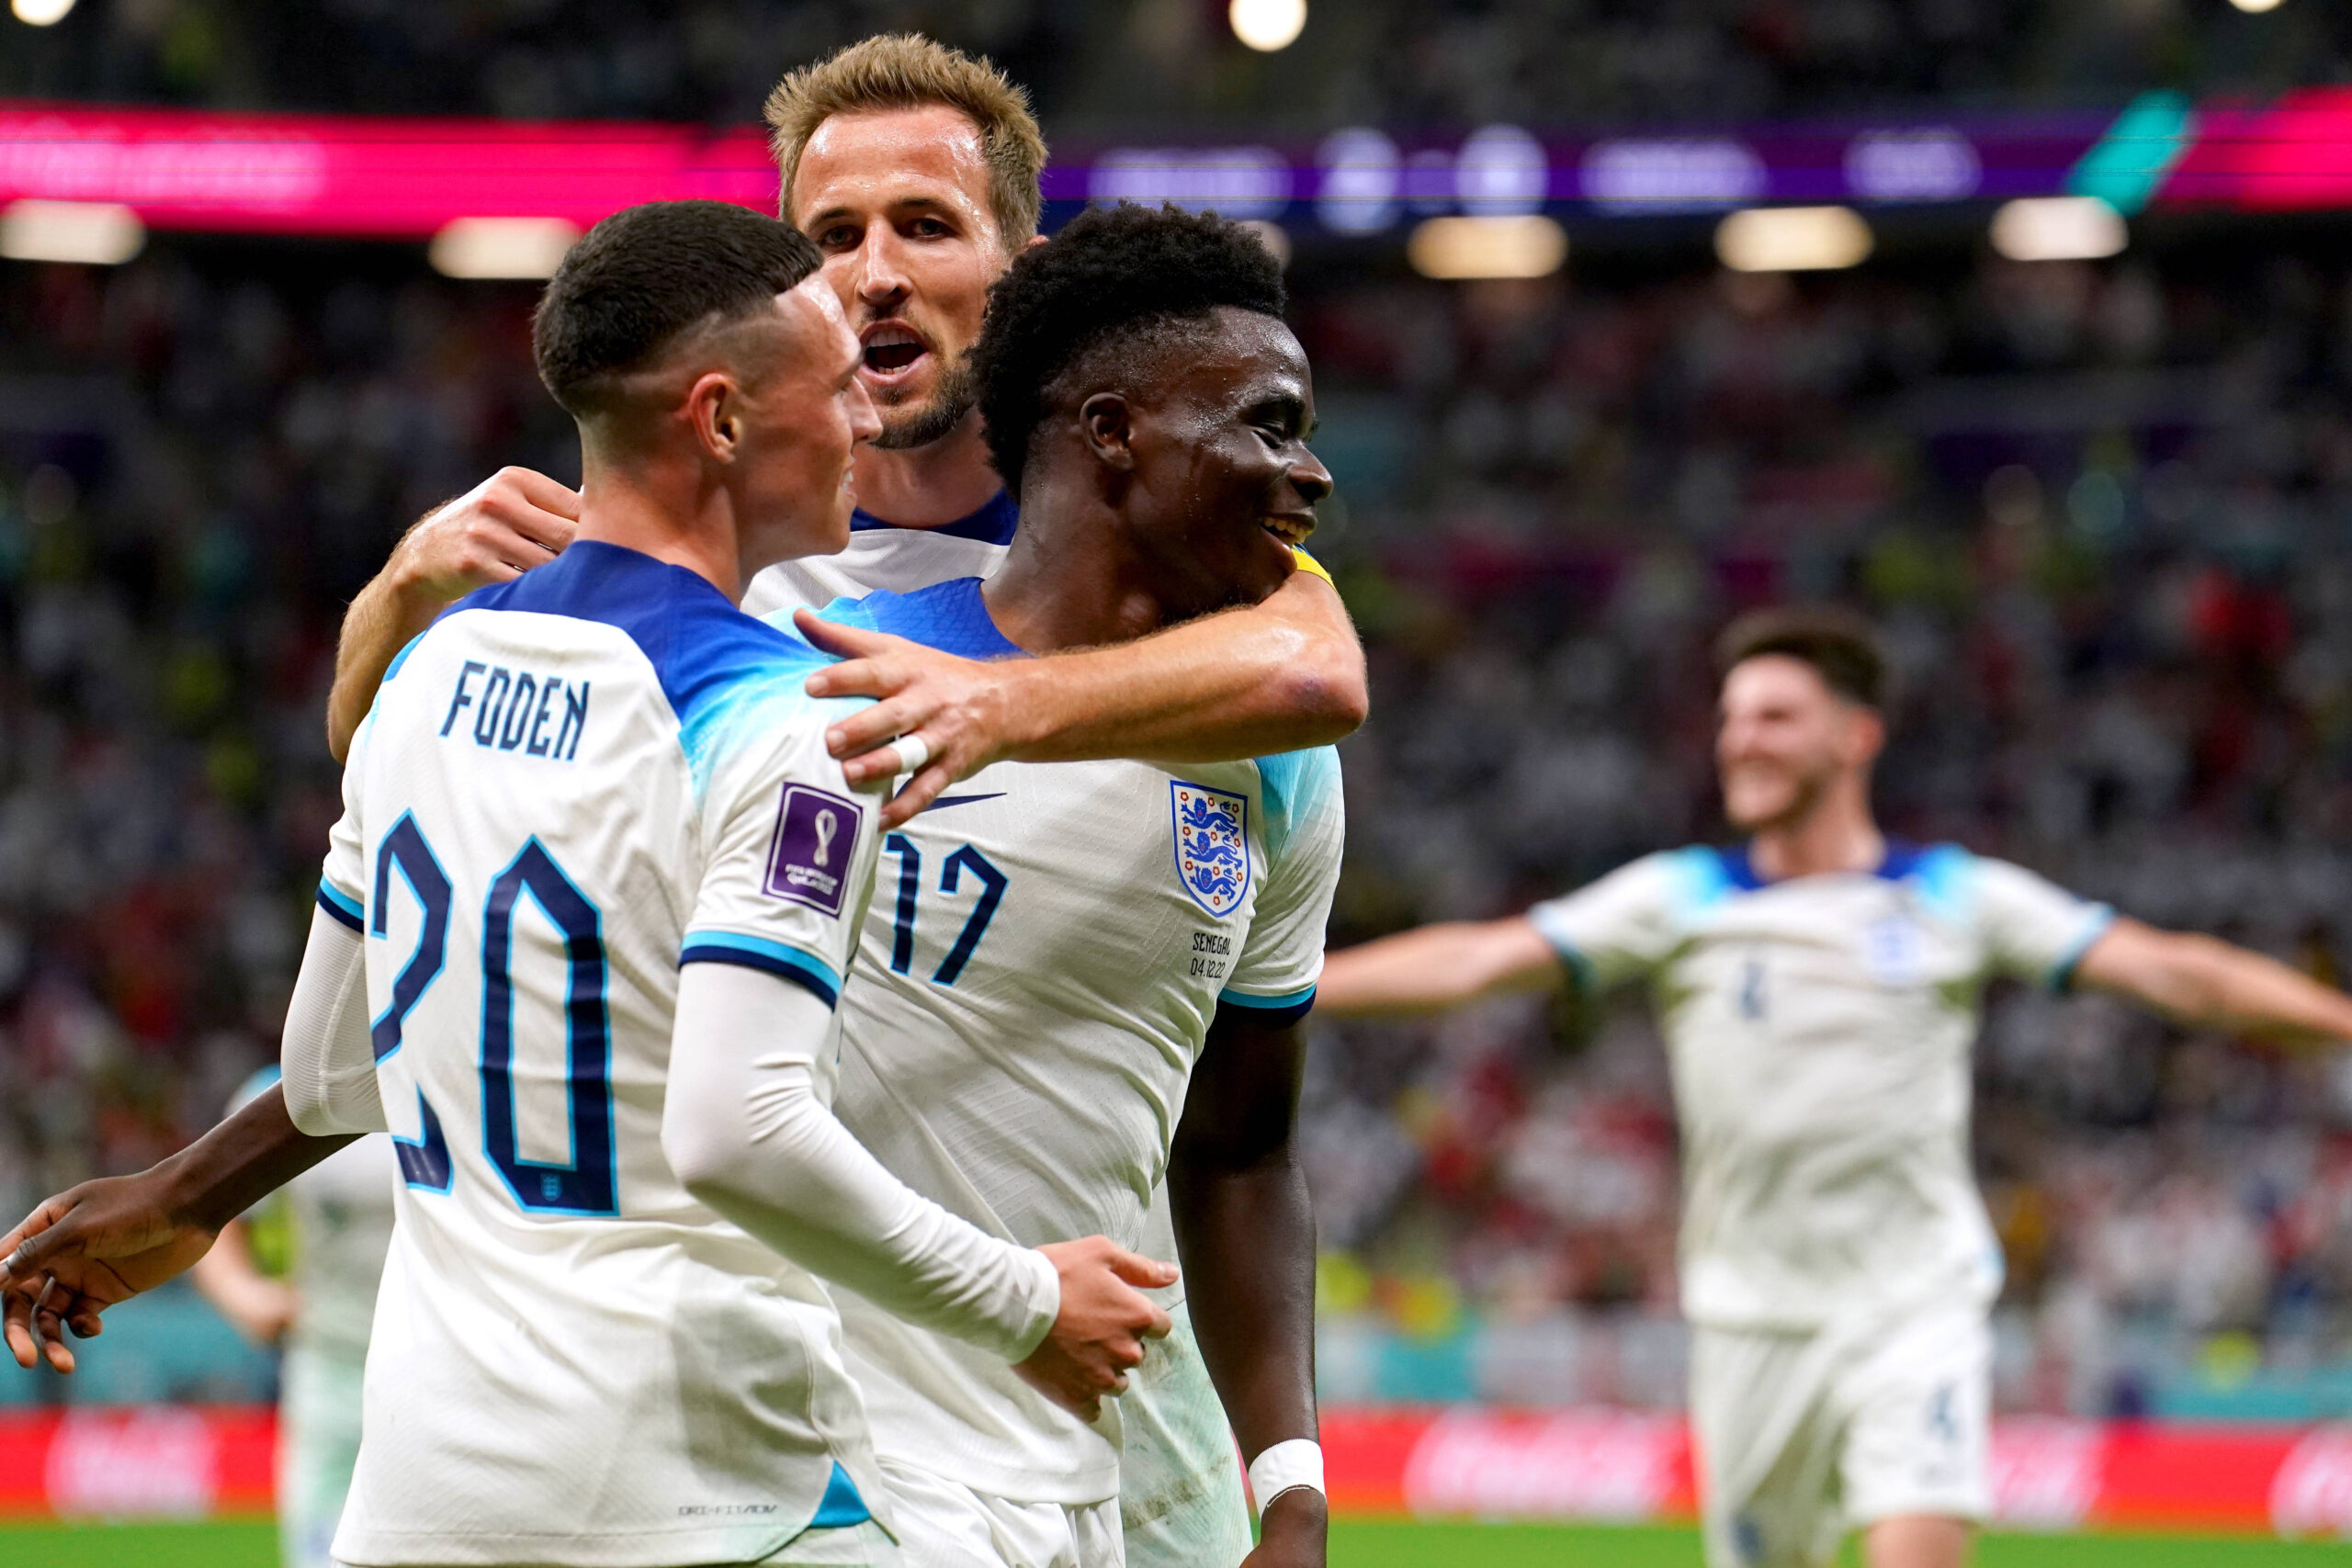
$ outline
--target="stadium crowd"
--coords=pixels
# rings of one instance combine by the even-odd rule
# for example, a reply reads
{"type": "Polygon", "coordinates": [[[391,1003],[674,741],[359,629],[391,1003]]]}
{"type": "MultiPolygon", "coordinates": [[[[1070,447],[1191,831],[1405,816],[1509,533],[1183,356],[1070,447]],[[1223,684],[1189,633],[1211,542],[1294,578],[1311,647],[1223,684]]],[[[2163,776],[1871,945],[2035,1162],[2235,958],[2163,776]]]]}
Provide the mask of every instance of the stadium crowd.
{"type": "MultiPolygon", "coordinates": [[[[1340,497],[1320,538],[1372,649],[1375,717],[1344,750],[1352,830],[1335,942],[1423,920],[1513,910],[1658,845],[1714,837],[1707,639],[1732,610],[1779,596],[1843,594],[1882,617],[1905,682],[1881,803],[1897,831],[2006,855],[2155,921],[2224,933],[2338,978],[2352,972],[2352,274],[2289,255],[2251,288],[2191,238],[2104,267],[1942,257],[1802,282],[1606,258],[1542,283],[1443,286],[1306,254],[1294,278],[1340,497]]],[[[510,461],[565,471],[565,430],[529,371],[526,287],[433,281],[402,252],[163,243],[130,267],[0,269],[0,1208],[13,1212],[92,1171],[137,1168],[202,1129],[274,1043],[337,791],[319,723],[337,613],[410,517],[510,461]]],[[[1566,1010],[1510,1003],[1438,1023],[1320,1028],[1309,1104],[1334,1393],[1398,1391],[1350,1346],[1464,1347],[1460,1393],[1668,1403],[1679,1394],[1673,1297],[1674,1134],[1660,1050],[1637,998],[1566,1010]]],[[[2011,1406],[2100,1413],[2138,1408],[2186,1368],[2224,1378],[2352,1357],[2352,1066],[2174,1032],[2096,999],[2001,996],[1981,1055],[1977,1156],[2009,1256],[2001,1393],[2011,1406]]]]}
{"type": "Polygon", "coordinates": [[[783,61],[808,60],[873,31],[915,28],[994,58],[1028,86],[1058,137],[1148,124],[1233,125],[1311,135],[1350,121],[1408,126],[1836,113],[1902,104],[2112,105],[2118,82],[2229,96],[2331,81],[2352,45],[2352,23],[2338,6],[2300,4],[2257,18],[2199,0],[2116,0],[2062,7],[2009,0],[1516,0],[1440,7],[1386,0],[1315,6],[1306,49],[1261,57],[1235,43],[1223,4],[1167,0],[1114,7],[1013,0],[956,7],[888,0],[765,6],[748,0],[602,0],[586,6],[526,0],[454,6],[402,6],[381,0],[95,0],[46,33],[15,30],[0,58],[0,96],[379,113],[614,117],[739,122],[752,118],[783,61]]]}

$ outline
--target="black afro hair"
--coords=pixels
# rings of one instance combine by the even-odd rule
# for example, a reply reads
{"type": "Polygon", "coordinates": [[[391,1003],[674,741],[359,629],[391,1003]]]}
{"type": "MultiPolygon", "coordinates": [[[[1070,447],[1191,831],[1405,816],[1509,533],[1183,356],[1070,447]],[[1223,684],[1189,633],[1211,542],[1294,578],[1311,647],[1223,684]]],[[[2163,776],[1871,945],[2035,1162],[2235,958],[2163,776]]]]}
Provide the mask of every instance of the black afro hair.
{"type": "Polygon", "coordinates": [[[1113,341],[1126,342],[1172,320],[1203,319],[1217,307],[1227,306],[1281,319],[1287,301],[1279,264],[1264,243],[1246,227],[1213,214],[1125,204],[1084,211],[1044,245],[1024,250],[993,288],[973,361],[990,460],[1017,498],[1032,437],[1046,413],[1056,381],[1080,359],[1113,341]]]}

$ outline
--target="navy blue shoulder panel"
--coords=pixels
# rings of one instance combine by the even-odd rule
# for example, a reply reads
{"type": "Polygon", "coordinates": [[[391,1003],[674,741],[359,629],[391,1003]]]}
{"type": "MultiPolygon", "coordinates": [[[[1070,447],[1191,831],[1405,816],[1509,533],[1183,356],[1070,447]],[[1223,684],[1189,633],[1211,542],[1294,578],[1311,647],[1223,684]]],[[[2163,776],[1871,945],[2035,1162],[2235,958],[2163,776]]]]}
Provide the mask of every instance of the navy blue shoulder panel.
{"type": "Polygon", "coordinates": [[[842,624],[865,626],[965,658],[984,660],[1023,656],[1023,651],[1006,638],[988,613],[979,578],[960,578],[905,593],[881,590],[859,599],[837,599],[818,612],[821,617],[842,624]]]}
{"type": "Polygon", "coordinates": [[[573,543],[552,561],[508,581],[481,589],[458,601],[447,614],[482,609],[563,615],[609,625],[628,635],[653,667],[680,724],[691,727],[697,712],[749,676],[827,663],[831,660],[788,631],[744,614],[702,576],[630,549],[596,541],[573,543]]]}
{"type": "MultiPolygon", "coordinates": [[[[1000,490],[989,501],[966,517],[945,525],[918,530],[924,533],[1000,546],[1010,546],[1017,529],[1018,514],[1017,504],[1008,491],[1000,490]]],[[[853,533],[895,529],[900,526],[859,509],[853,513],[852,525],[853,533]]]]}

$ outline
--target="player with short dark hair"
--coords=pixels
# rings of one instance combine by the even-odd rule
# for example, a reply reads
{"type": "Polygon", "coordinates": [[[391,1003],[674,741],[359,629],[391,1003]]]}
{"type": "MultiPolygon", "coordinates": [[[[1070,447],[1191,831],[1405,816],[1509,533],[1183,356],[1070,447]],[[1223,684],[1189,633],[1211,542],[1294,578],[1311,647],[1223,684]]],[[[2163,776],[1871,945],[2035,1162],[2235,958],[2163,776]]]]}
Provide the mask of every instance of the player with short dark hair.
{"type": "MultiPolygon", "coordinates": [[[[1164,1169],[1211,1393],[1150,1405],[1160,1443],[1230,1461],[1237,1434],[1265,1513],[1255,1568],[1321,1563],[1324,1517],[1312,1382],[1313,1220],[1291,1141],[1302,1048],[1339,863],[1343,819],[1335,755],[1327,748],[1234,762],[1176,766],[1119,761],[989,766],[887,840],[898,896],[876,898],[843,1003],[842,1120],[912,1187],[1023,1240],[1077,1224],[1150,1247],[1153,1191],[1164,1169]]],[[[1312,388],[1273,260],[1250,231],[1209,215],[1125,208],[1087,213],[1017,260],[996,288],[975,360],[1000,463],[1019,483],[1023,525],[996,573],[829,605],[827,616],[991,661],[1114,644],[1276,591],[1331,481],[1307,447],[1312,388]]],[[[1148,1358],[1130,1393],[1091,1428],[1039,1400],[978,1355],[843,1296],[844,1330],[913,1562],[926,1568],[1109,1568],[1136,1508],[1122,1449],[1136,1393],[1171,1363],[1148,1358]]],[[[1200,1527],[1146,1512],[1145,1533],[1205,1568],[1239,1562],[1200,1527]]]]}
{"type": "Polygon", "coordinates": [[[1680,1290],[1694,1332],[1690,1388],[1709,1562],[1715,1568],[1813,1568],[1831,1562],[1846,1530],[1863,1529],[1871,1568],[1957,1568],[1988,1505],[1989,1309],[2002,1277],[1996,1241],[1975,1190],[1967,1145],[1973,1047],[1983,982],[1997,976],[2109,991],[2193,1023],[2325,1041],[2352,1038],[2352,999],[2268,958],[2205,937],[2163,932],[2075,897],[2027,871],[1951,845],[1910,846],[1883,835],[1870,812],[1870,777],[1884,741],[1885,663],[1868,624],[1843,610],[1760,611],[1724,631],[1717,755],[1725,814],[1745,842],[1657,853],[1517,917],[1410,931],[1332,955],[1321,988],[1328,1014],[1382,1014],[1441,1010],[1510,992],[1647,982],[1668,1044],[1685,1159],[1680,1290]]]}

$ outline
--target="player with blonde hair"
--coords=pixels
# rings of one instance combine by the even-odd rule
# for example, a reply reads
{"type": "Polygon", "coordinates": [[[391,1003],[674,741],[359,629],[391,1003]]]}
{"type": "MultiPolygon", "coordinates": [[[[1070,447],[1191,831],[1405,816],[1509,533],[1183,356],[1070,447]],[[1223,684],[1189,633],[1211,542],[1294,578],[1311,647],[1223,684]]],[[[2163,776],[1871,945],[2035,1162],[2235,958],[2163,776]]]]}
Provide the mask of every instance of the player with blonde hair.
{"type": "Polygon", "coordinates": [[[1724,634],[1717,762],[1726,816],[1744,843],[1657,853],[1517,917],[1413,930],[1331,955],[1319,1000],[1327,1015],[1427,1012],[1511,992],[1648,984],[1668,1044],[1685,1165],[1680,1253],[1683,1307],[1694,1328],[1690,1387],[1708,1560],[1713,1568],[1817,1568],[1832,1562],[1846,1531],[1863,1529],[1871,1568],[1958,1568],[1988,1506],[1990,1307],[2003,1277],[1997,1244],[1973,1181],[1967,1134],[1980,988],[1992,976],[2109,991],[2194,1023],[2323,1041],[2352,1039],[2352,999],[2271,959],[2201,936],[2164,932],[2076,897],[2028,871],[1951,845],[1911,846],[1883,834],[1869,807],[1871,773],[1886,739],[1884,664],[1868,623],[1838,611],[1792,608],[1740,619],[1724,634]]]}

